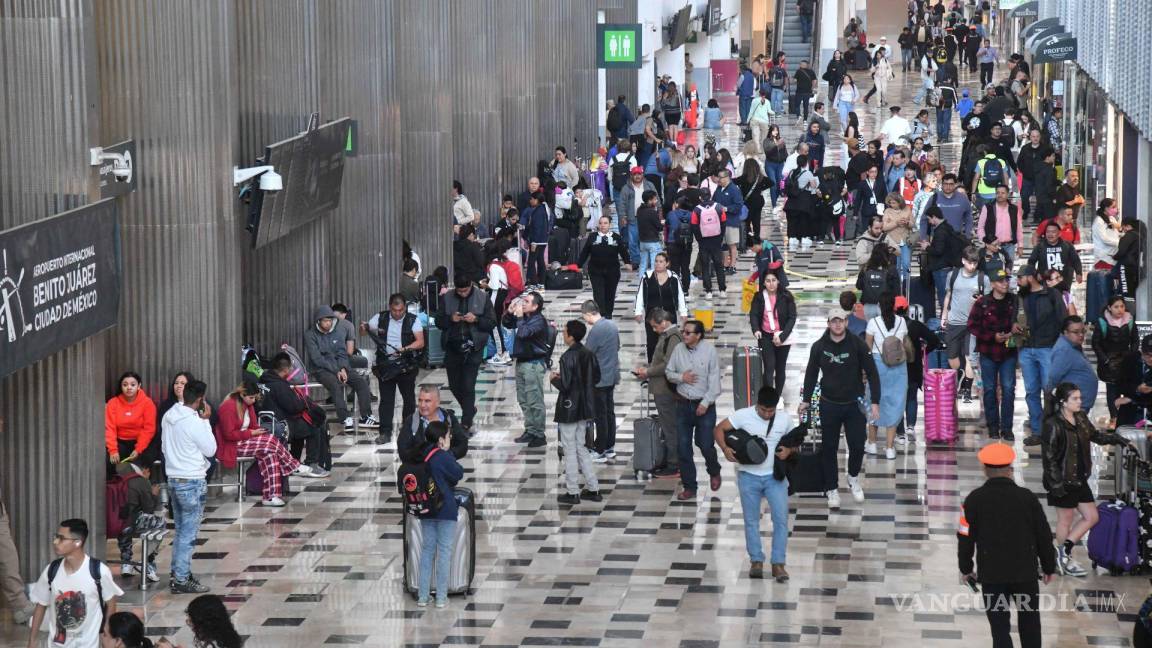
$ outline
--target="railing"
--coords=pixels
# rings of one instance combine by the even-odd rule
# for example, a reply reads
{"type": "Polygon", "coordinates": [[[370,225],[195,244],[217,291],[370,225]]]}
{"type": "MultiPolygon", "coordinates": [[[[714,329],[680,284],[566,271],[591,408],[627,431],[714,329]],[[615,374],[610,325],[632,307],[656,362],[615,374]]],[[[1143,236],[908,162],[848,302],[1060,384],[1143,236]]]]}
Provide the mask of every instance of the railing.
{"type": "Polygon", "coordinates": [[[825,2],[816,2],[814,5],[814,13],[812,19],[812,23],[811,34],[809,43],[810,47],[809,59],[811,62],[810,67],[817,71],[817,75],[822,74],[823,67],[819,59],[820,51],[820,38],[823,7],[825,2]]]}
{"type": "Polygon", "coordinates": [[[776,53],[782,50],[782,43],[784,28],[784,12],[785,3],[795,1],[793,0],[777,0],[774,22],[774,33],[771,38],[771,47],[767,54],[773,61],[776,53]]]}

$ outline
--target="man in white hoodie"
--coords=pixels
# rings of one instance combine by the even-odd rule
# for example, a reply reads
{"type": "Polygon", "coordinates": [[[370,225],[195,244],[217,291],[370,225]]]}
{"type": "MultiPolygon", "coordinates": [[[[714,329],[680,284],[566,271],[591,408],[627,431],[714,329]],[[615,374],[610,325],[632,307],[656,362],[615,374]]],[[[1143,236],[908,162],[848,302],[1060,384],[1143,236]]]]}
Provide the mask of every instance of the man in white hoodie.
{"type": "Polygon", "coordinates": [[[209,588],[201,584],[191,573],[191,556],[202,518],[207,488],[206,476],[209,466],[208,458],[215,455],[217,448],[209,418],[212,410],[205,400],[206,383],[194,379],[185,386],[182,403],[175,404],[165,415],[162,421],[162,446],[176,532],[172,552],[170,592],[174,594],[197,594],[208,592],[209,588]]]}

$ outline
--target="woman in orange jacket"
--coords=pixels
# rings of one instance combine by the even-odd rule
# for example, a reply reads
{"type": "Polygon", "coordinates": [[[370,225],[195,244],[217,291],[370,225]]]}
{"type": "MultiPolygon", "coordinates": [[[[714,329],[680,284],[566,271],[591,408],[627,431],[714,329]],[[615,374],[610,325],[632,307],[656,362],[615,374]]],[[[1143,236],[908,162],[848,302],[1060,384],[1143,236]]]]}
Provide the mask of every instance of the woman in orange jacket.
{"type": "Polygon", "coordinates": [[[111,474],[115,474],[114,466],[122,461],[127,461],[144,454],[156,432],[156,406],[142,389],[140,375],[130,371],[124,373],[118,381],[119,393],[107,402],[105,410],[105,439],[111,474]]]}

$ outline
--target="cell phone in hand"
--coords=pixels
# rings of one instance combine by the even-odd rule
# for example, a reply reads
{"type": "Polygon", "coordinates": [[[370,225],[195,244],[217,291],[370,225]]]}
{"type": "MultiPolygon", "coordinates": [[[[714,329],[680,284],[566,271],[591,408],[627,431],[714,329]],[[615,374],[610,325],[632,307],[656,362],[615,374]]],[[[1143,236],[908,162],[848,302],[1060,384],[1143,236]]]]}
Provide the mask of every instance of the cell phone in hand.
{"type": "Polygon", "coordinates": [[[966,585],[975,593],[979,593],[979,588],[977,580],[974,576],[969,575],[965,580],[966,585]]]}

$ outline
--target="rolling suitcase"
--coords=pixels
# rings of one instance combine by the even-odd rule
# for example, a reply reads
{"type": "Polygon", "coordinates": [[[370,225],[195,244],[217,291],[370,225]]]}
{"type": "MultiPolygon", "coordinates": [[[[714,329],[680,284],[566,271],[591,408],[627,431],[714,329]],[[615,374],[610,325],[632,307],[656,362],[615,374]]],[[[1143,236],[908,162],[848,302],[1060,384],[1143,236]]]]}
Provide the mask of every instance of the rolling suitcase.
{"type": "Polygon", "coordinates": [[[756,403],[759,390],[762,385],[763,369],[759,348],[744,346],[733,349],[733,384],[734,406],[737,410],[752,406],[756,403]]]}
{"type": "Polygon", "coordinates": [[[1101,315],[1107,303],[1108,298],[1114,293],[1110,271],[1098,270],[1088,272],[1086,286],[1086,299],[1085,321],[1094,324],[1101,315]]]}
{"type": "Polygon", "coordinates": [[[437,326],[433,325],[425,329],[427,338],[426,349],[427,353],[424,356],[424,367],[430,369],[441,367],[444,365],[445,352],[442,337],[443,333],[437,326]]]}
{"type": "Polygon", "coordinates": [[[438,312],[439,300],[440,282],[434,278],[427,278],[423,284],[421,294],[421,310],[430,316],[434,316],[438,312]]]}
{"type": "Polygon", "coordinates": [[[1086,543],[1088,554],[1094,568],[1098,566],[1106,568],[1114,575],[1135,570],[1141,564],[1140,529],[1140,515],[1137,508],[1121,501],[1102,502],[1097,507],[1099,518],[1098,524],[1092,528],[1086,543]]]}
{"type": "Polygon", "coordinates": [[[955,443],[957,431],[957,412],[955,399],[956,389],[956,372],[950,369],[926,369],[924,373],[924,430],[925,440],[930,443],[955,443]]]}
{"type": "MultiPolygon", "coordinates": [[[[476,545],[476,532],[475,528],[476,514],[474,495],[470,489],[457,487],[455,491],[455,497],[459,507],[449,579],[448,595],[473,594],[471,586],[475,573],[476,545]]],[[[418,596],[418,579],[419,567],[422,556],[422,528],[419,520],[404,513],[403,518],[404,587],[414,598],[418,596]]],[[[431,594],[435,594],[435,578],[433,578],[431,594]]]]}
{"type": "Polygon", "coordinates": [[[1138,452],[1134,453],[1122,447],[1114,448],[1113,455],[1114,484],[1116,496],[1124,499],[1130,503],[1135,504],[1140,496],[1152,496],[1152,483],[1148,483],[1150,477],[1148,464],[1149,456],[1149,444],[1144,430],[1130,426],[1120,426],[1115,433],[1137,444],[1138,452]]]}
{"type": "Polygon", "coordinates": [[[632,466],[635,477],[639,480],[646,477],[656,468],[665,463],[663,436],[661,425],[657,417],[651,414],[651,400],[645,383],[642,387],[641,394],[641,416],[633,421],[633,448],[632,466]]]}

